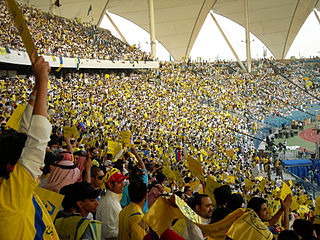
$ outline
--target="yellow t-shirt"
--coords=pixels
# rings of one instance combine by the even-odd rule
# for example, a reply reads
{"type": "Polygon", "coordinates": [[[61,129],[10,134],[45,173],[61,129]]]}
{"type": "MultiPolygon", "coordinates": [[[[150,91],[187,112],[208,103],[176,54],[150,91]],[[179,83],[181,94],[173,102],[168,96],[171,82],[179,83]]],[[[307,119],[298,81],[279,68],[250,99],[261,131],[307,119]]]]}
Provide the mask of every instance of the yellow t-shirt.
{"type": "Polygon", "coordinates": [[[21,239],[59,239],[50,216],[42,202],[37,195],[33,193],[34,189],[37,187],[38,183],[32,176],[25,167],[18,162],[15,167],[9,178],[2,181],[0,188],[0,239],[12,240],[21,239]]]}
{"type": "Polygon", "coordinates": [[[146,232],[139,225],[139,223],[142,219],[144,215],[141,208],[136,204],[132,202],[128,205],[128,206],[121,210],[120,214],[119,215],[119,226],[118,239],[125,240],[141,240],[146,234],[146,232]]]}

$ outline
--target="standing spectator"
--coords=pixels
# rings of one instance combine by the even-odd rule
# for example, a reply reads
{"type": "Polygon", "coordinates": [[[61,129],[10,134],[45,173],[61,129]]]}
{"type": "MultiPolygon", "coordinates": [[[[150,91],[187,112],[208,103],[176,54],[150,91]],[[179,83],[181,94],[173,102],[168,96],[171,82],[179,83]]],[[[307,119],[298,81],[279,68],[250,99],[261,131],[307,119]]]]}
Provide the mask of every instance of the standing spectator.
{"type": "Polygon", "coordinates": [[[102,221],[102,239],[109,240],[113,240],[118,238],[119,222],[119,214],[122,208],[120,204],[121,196],[122,192],[123,192],[125,176],[121,174],[119,170],[115,168],[111,168],[106,174],[104,178],[104,183],[106,190],[105,194],[101,196],[100,203],[97,209],[96,216],[97,220],[102,221]]]}
{"type": "MultiPolygon", "coordinates": [[[[202,224],[207,224],[210,222],[212,215],[212,210],[213,208],[212,203],[208,195],[196,193],[192,200],[191,204],[191,208],[200,216],[202,220],[202,224]]],[[[187,240],[191,240],[195,239],[204,240],[205,238],[202,233],[201,229],[196,225],[186,218],[185,217],[186,223],[186,228],[184,232],[182,233],[182,237],[187,240]]]]}
{"type": "MultiPolygon", "coordinates": [[[[144,163],[137,152],[135,148],[132,148],[131,151],[132,153],[138,161],[138,162],[137,166],[133,166],[130,171],[130,169],[129,168],[130,174],[130,182],[133,181],[141,180],[142,181],[146,184],[147,187],[148,183],[148,176],[146,168],[144,163]]],[[[121,206],[124,207],[129,205],[131,201],[130,200],[129,194],[128,191],[128,186],[127,184],[124,188],[122,197],[121,202],[121,206]]],[[[145,201],[143,209],[143,213],[145,214],[148,210],[148,201],[145,201]]]]}
{"type": "Polygon", "coordinates": [[[95,190],[89,183],[85,182],[79,182],[69,185],[68,185],[61,189],[61,193],[65,194],[65,198],[63,201],[63,206],[67,208],[63,212],[68,214],[60,214],[61,218],[57,217],[55,221],[55,226],[58,233],[60,239],[70,239],[70,236],[74,236],[74,239],[88,239],[97,240],[101,239],[101,222],[87,219],[88,215],[95,212],[98,205],[97,197],[100,195],[101,190],[95,190]]]}
{"type": "Polygon", "coordinates": [[[19,133],[9,134],[4,134],[0,136],[0,150],[1,158],[0,175],[4,178],[0,186],[0,211],[1,215],[0,226],[0,239],[6,239],[10,240],[19,239],[59,239],[51,218],[48,213],[44,205],[34,191],[38,184],[38,179],[42,172],[39,168],[44,166],[44,160],[47,144],[50,139],[51,125],[47,119],[47,97],[48,75],[50,71],[50,67],[43,57],[35,58],[35,50],[31,56],[31,61],[33,69],[35,73],[35,85],[30,98],[29,104],[26,108],[21,119],[19,133]],[[37,227],[42,225],[42,228],[37,227]]]}
{"type": "Polygon", "coordinates": [[[129,184],[128,190],[131,203],[120,212],[119,217],[119,231],[118,240],[141,240],[147,234],[139,224],[141,221],[144,215],[142,211],[147,195],[147,187],[144,182],[140,181],[134,181],[129,184]]]}
{"type": "Polygon", "coordinates": [[[91,169],[91,185],[95,190],[100,189],[103,182],[104,173],[102,169],[96,166],[92,166],[91,169]]]}

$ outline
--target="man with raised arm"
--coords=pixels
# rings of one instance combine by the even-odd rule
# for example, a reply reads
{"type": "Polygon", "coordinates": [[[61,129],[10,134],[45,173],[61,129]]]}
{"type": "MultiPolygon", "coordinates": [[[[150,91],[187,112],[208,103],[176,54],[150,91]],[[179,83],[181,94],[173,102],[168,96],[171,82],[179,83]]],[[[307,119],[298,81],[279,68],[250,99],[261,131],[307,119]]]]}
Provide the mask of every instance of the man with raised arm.
{"type": "Polygon", "coordinates": [[[34,192],[39,183],[38,179],[42,172],[40,168],[44,166],[44,160],[47,144],[50,139],[51,125],[47,118],[47,97],[48,75],[51,69],[48,63],[41,57],[36,59],[34,50],[31,56],[32,65],[35,75],[35,85],[28,104],[23,114],[21,121],[21,125],[18,133],[0,135],[0,153],[1,157],[0,166],[0,175],[4,178],[0,185],[0,239],[59,239],[50,216],[42,202],[34,192]]]}

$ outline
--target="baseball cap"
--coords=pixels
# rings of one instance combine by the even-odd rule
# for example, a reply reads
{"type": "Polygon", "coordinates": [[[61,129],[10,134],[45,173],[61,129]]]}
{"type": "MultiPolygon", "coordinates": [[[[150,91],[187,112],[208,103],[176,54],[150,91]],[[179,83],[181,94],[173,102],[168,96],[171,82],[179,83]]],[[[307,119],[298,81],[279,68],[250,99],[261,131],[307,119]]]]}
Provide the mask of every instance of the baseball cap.
{"type": "Polygon", "coordinates": [[[120,182],[124,181],[127,177],[120,173],[122,172],[118,171],[120,170],[116,168],[111,168],[106,174],[104,178],[104,181],[107,182],[120,182]]]}

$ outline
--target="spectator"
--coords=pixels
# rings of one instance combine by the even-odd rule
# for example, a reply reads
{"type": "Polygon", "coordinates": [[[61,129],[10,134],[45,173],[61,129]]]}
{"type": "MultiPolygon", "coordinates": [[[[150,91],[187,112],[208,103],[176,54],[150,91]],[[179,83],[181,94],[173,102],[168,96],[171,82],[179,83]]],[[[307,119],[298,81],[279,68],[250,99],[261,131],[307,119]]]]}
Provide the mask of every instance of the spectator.
{"type": "Polygon", "coordinates": [[[132,240],[136,239],[137,240],[142,239],[147,234],[139,224],[141,221],[144,214],[143,214],[142,210],[144,206],[144,202],[146,201],[147,193],[147,187],[143,181],[132,181],[129,185],[128,190],[131,203],[120,212],[119,217],[119,232],[118,239],[121,240],[132,240]]]}
{"type": "Polygon", "coordinates": [[[31,55],[31,61],[33,69],[35,73],[35,85],[30,98],[29,104],[26,108],[21,119],[21,123],[19,133],[7,134],[0,135],[0,151],[2,159],[0,171],[1,177],[5,177],[1,183],[0,188],[0,194],[1,198],[0,205],[0,211],[2,214],[2,219],[0,222],[0,239],[59,239],[51,218],[42,202],[34,192],[38,184],[38,178],[42,173],[40,169],[44,164],[44,160],[47,144],[50,139],[51,125],[47,119],[47,97],[48,75],[50,71],[50,67],[43,57],[35,58],[35,50],[31,55]],[[41,226],[46,228],[49,231],[43,231],[36,226],[41,226]]]}
{"type": "Polygon", "coordinates": [[[86,182],[78,182],[73,184],[68,185],[61,189],[61,193],[65,194],[65,199],[63,200],[64,212],[60,213],[55,222],[55,227],[61,240],[69,238],[74,235],[74,239],[101,239],[101,232],[100,230],[101,222],[87,219],[89,213],[94,213],[98,205],[97,197],[100,195],[100,190],[94,190],[90,184],[86,182]]]}
{"type": "Polygon", "coordinates": [[[124,181],[126,177],[121,174],[119,170],[115,168],[111,168],[106,174],[104,178],[104,183],[106,190],[105,194],[101,197],[96,213],[96,219],[102,222],[102,239],[110,240],[118,238],[119,224],[119,214],[122,208],[120,204],[121,196],[124,186],[124,181]]]}

